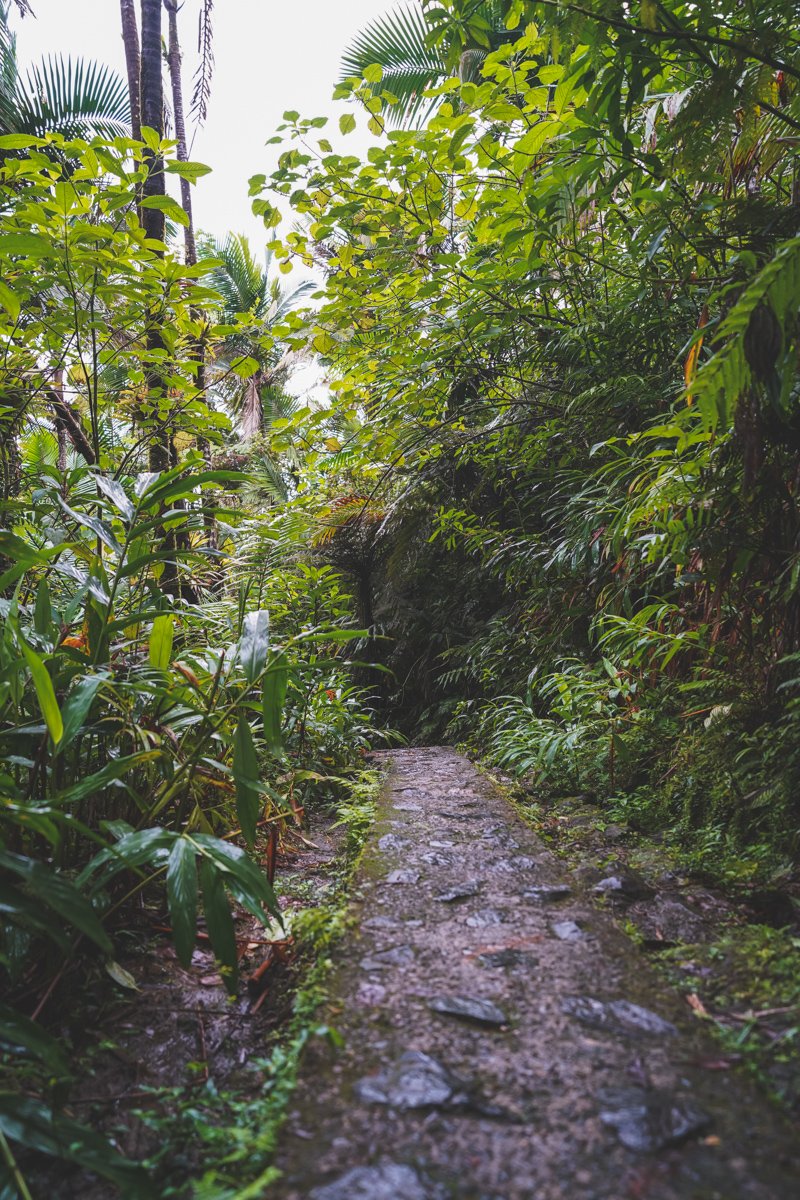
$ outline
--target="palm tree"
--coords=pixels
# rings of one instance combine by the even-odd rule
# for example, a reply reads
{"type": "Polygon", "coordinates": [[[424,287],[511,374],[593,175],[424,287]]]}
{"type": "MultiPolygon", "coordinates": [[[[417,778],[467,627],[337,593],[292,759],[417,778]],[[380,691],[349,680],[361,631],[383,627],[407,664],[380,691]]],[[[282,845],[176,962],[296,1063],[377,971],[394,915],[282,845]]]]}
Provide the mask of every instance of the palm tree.
{"type": "Polygon", "coordinates": [[[24,78],[20,77],[16,55],[16,39],[8,24],[9,5],[0,4],[0,134],[18,133],[39,136],[53,131],[69,139],[97,135],[114,137],[130,134],[130,109],[124,80],[108,68],[88,60],[55,56],[33,65],[24,78]]]}
{"type": "Polygon", "coordinates": [[[367,67],[376,63],[383,68],[382,81],[369,85],[376,96],[385,90],[397,97],[398,103],[386,106],[384,115],[388,125],[408,127],[431,116],[441,102],[441,98],[426,97],[423,93],[457,73],[463,81],[478,79],[487,54],[517,36],[506,30],[504,22],[507,5],[503,0],[482,0],[471,15],[485,27],[485,44],[481,45],[461,21],[449,20],[435,24],[427,17],[425,0],[413,0],[370,23],[346,48],[340,64],[340,83],[354,77],[361,78],[367,67]]]}
{"type": "Polygon", "coordinates": [[[236,417],[242,439],[248,440],[265,431],[276,418],[290,415],[294,401],[283,389],[290,370],[300,357],[296,352],[283,353],[279,345],[269,338],[269,333],[316,285],[308,280],[287,291],[278,278],[271,276],[272,254],[267,252],[263,264],[258,261],[245,236],[229,234],[224,241],[205,237],[198,250],[200,259],[218,260],[209,271],[208,282],[222,297],[222,323],[228,325],[241,323],[241,329],[225,338],[216,355],[217,389],[236,417]],[[247,357],[258,363],[258,367],[248,379],[242,379],[231,373],[232,364],[247,357]]]}

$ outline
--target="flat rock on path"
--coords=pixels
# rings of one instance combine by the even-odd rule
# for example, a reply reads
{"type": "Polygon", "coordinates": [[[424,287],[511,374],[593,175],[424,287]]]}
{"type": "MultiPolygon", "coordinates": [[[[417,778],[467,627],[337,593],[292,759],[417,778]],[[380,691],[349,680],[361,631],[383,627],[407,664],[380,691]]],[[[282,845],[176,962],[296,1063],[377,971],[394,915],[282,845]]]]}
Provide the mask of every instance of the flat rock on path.
{"type": "Polygon", "coordinates": [[[277,1200],[681,1200],[788,1200],[798,1194],[793,1132],[742,1077],[705,1070],[699,1064],[713,1056],[682,1002],[657,982],[638,948],[577,887],[496,788],[463,757],[448,748],[392,751],[376,827],[365,853],[355,895],[361,923],[339,946],[330,991],[343,1047],[316,1038],[305,1051],[277,1162],[284,1176],[268,1193],[277,1200]]]}

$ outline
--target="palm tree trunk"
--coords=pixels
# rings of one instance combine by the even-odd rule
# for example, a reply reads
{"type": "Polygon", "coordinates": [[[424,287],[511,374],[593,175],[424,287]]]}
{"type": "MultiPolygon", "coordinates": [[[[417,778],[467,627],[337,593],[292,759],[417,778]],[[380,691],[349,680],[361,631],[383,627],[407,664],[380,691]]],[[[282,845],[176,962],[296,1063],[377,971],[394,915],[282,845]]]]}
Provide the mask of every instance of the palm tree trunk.
{"type": "Polygon", "coordinates": [[[132,137],[137,141],[141,140],[141,63],[138,30],[135,7],[135,0],[120,0],[122,32],[126,61],[130,106],[132,137]]]}
{"type": "MultiPolygon", "coordinates": [[[[188,162],[188,155],[181,70],[181,54],[177,22],[178,0],[163,0],[168,14],[168,50],[167,59],[169,67],[178,162],[188,162]]],[[[185,260],[188,265],[196,265],[197,259],[195,232],[192,211],[191,186],[188,180],[181,176],[180,182],[181,202],[188,219],[188,225],[184,228],[185,251],[185,260]]]]}
{"type": "MultiPolygon", "coordinates": [[[[162,0],[141,0],[141,114],[142,126],[153,130],[161,140],[163,132],[162,25],[162,0]]],[[[143,199],[165,195],[164,165],[162,156],[157,152],[148,149],[145,154],[145,162],[148,169],[143,188],[143,199]]],[[[152,437],[149,450],[150,471],[159,472],[170,468],[170,439],[167,431],[160,429],[152,437]]],[[[142,224],[147,238],[163,244],[165,235],[165,219],[163,210],[146,207],[142,211],[142,224]]],[[[147,347],[149,351],[163,350],[163,340],[160,327],[160,317],[152,314],[147,333],[147,347]]],[[[158,401],[163,389],[163,380],[157,370],[149,371],[148,387],[153,415],[158,411],[158,401]]]]}

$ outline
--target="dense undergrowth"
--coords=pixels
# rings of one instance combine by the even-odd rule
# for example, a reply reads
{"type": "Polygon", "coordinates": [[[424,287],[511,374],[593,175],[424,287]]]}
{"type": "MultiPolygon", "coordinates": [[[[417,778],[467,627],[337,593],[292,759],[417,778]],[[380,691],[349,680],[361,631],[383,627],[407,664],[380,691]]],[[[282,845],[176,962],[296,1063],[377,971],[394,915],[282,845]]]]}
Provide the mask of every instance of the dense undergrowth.
{"type": "Polygon", "coordinates": [[[418,31],[428,67],[403,75],[401,47],[374,36],[338,87],[345,135],[362,113],[376,139],[365,160],[334,152],[319,119],[286,112],[277,171],[252,178],[250,190],[279,273],[310,266],[319,285],[310,308],[263,269],[243,239],[195,239],[187,196],[207,168],[187,161],[181,104],[174,142],[164,140],[160,0],[142,0],[141,137],[124,137],[83,113],[58,126],[46,111],[33,128],[4,100],[0,144],[0,788],[3,1001],[0,1040],[25,1066],[2,1074],[0,1149],[13,1186],[24,1196],[13,1145],[67,1156],[133,1192],[151,1184],[67,1113],[70,1071],[52,1019],[62,985],[89,955],[114,967],[115,925],[144,888],[164,896],[179,958],[189,961],[200,920],[231,991],[237,988],[236,906],[266,924],[276,912],[272,873],[283,830],[301,825],[307,805],[345,800],[380,718],[418,740],[453,739],[550,794],[579,793],[646,830],[669,828],[698,869],[735,883],[795,879],[800,788],[800,562],[798,356],[800,349],[800,46],[785,3],[721,4],[420,0],[418,31]],[[285,391],[290,364],[312,353],[327,375],[330,403],[303,405],[285,391]],[[181,184],[181,205],[164,188],[169,175],[181,184]]]}
{"type": "Polygon", "coordinates": [[[800,643],[797,360],[798,356],[798,42],[783,5],[643,5],[640,14],[615,5],[450,2],[422,5],[444,75],[428,94],[432,112],[421,130],[402,127],[408,99],[392,93],[399,68],[374,27],[374,64],[339,86],[386,134],[362,161],[333,153],[312,123],[287,113],[281,170],[255,186],[285,195],[305,225],[274,245],[279,258],[322,260],[329,271],[310,337],[332,366],[337,409],[351,425],[333,448],[329,470],[352,487],[323,508],[329,554],[369,595],[368,611],[393,640],[383,650],[396,682],[386,688],[389,711],[414,738],[457,738],[505,769],[554,789],[585,792],[646,826],[674,828],[705,868],[768,874],[787,870],[798,850],[798,651],[800,643]]]}

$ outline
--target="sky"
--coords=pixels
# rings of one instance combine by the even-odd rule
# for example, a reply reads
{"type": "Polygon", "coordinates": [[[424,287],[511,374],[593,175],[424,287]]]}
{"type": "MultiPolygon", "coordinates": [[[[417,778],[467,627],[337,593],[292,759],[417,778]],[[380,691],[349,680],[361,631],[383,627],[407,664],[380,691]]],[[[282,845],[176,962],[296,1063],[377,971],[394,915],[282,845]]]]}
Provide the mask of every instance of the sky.
{"type": "MultiPolygon", "coordinates": [[[[197,228],[221,237],[229,231],[247,233],[255,247],[270,240],[260,221],[252,216],[247,190],[248,177],[273,170],[279,148],[264,146],[287,110],[297,110],[303,117],[333,116],[324,134],[336,148],[361,155],[373,140],[360,114],[358,129],[342,139],[338,132],[338,115],[348,109],[331,98],[342,50],[361,28],[396,5],[390,0],[214,0],[215,70],[207,125],[195,131],[191,157],[214,168],[192,191],[197,228]]],[[[60,53],[97,59],[125,74],[118,0],[30,0],[36,18],[12,16],[21,69],[47,54],[60,53]]],[[[200,0],[186,0],[179,17],[184,56],[184,91],[189,96],[196,61],[197,25],[200,0]]]]}

